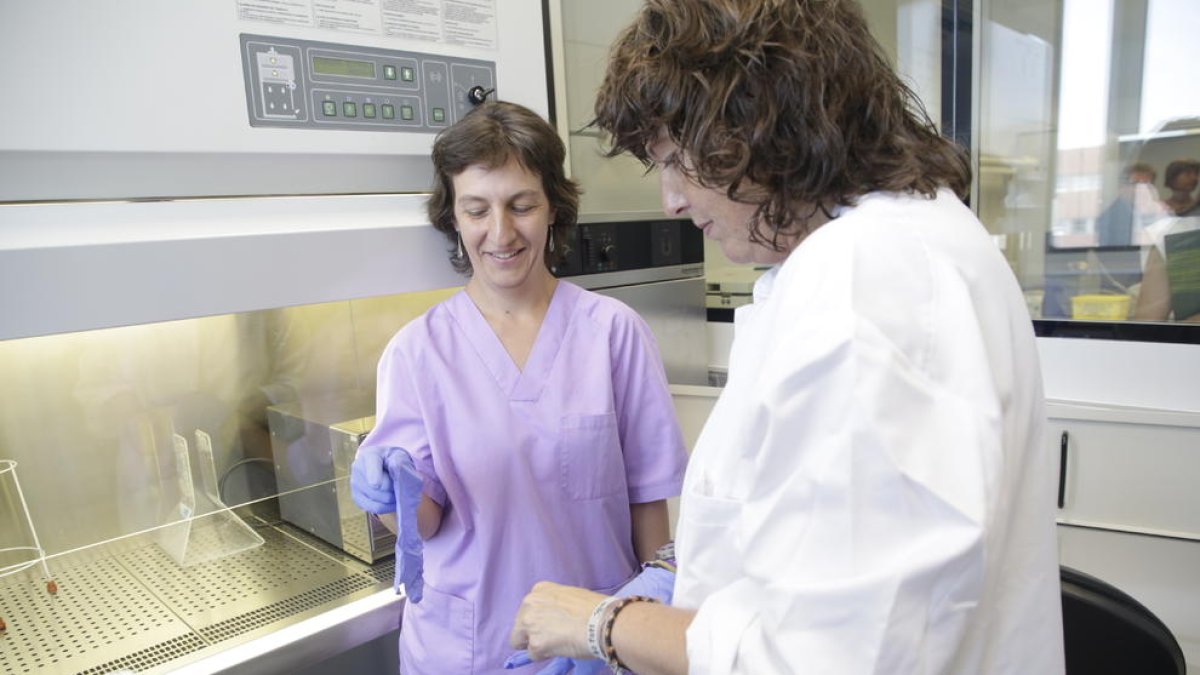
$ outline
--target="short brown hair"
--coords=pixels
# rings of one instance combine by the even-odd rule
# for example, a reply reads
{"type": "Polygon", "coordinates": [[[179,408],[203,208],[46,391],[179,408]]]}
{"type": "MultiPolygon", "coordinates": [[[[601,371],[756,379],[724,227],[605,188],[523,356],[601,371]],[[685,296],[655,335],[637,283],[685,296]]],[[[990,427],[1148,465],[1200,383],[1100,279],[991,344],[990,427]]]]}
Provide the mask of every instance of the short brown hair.
{"type": "MultiPolygon", "coordinates": [[[[501,167],[513,157],[525,169],[539,177],[555,218],[549,230],[557,251],[563,251],[562,232],[575,225],[578,213],[579,189],[575,182],[565,176],[565,147],[553,127],[535,112],[515,103],[494,101],[483,103],[436,137],[432,152],[435,177],[432,193],[426,205],[428,216],[434,227],[445,234],[450,243],[450,259],[457,272],[472,274],[471,261],[465,256],[457,257],[458,237],[454,214],[453,178],[471,166],[481,165],[490,169],[501,167]]],[[[554,264],[558,255],[547,251],[546,262],[549,267],[554,264]]]]}
{"type": "Polygon", "coordinates": [[[1164,177],[1164,184],[1167,188],[1176,189],[1174,184],[1181,174],[1189,172],[1200,174],[1200,161],[1188,158],[1189,159],[1178,159],[1171,162],[1166,166],[1164,177]]]}
{"type": "Polygon", "coordinates": [[[683,167],[701,186],[724,187],[730,199],[759,205],[752,238],[761,242],[764,235],[776,247],[779,232],[805,232],[816,210],[852,204],[858,197],[873,191],[917,192],[932,197],[940,186],[950,187],[962,198],[969,192],[970,170],[965,151],[939,135],[913,92],[897,77],[868,28],[860,7],[850,0],[648,0],[635,21],[616,40],[595,107],[595,124],[613,136],[610,157],[626,151],[650,165],[647,149],[663,130],[687,153],[691,166],[683,167]],[[813,212],[796,213],[799,204],[812,204],[813,212]],[[764,196],[747,190],[750,183],[766,191],[764,196]]]}

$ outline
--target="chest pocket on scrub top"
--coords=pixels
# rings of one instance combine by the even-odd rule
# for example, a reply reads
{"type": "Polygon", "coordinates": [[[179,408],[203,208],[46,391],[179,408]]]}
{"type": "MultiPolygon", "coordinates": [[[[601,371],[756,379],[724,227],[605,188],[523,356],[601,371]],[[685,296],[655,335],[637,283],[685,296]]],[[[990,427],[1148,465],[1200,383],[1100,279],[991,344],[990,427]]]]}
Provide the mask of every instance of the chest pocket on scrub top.
{"type": "Polygon", "coordinates": [[[558,457],[560,465],[560,480],[564,491],[570,499],[579,500],[594,499],[614,495],[625,488],[624,466],[615,414],[608,413],[596,415],[566,415],[561,418],[558,443],[558,457]]]}

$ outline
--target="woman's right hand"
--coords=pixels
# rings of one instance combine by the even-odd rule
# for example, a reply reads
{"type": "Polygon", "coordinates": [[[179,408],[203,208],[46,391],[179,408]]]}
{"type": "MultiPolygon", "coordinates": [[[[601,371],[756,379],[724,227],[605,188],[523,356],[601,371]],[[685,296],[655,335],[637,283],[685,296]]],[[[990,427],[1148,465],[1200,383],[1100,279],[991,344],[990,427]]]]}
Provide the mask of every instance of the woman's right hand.
{"type": "Polygon", "coordinates": [[[581,659],[591,659],[586,636],[588,619],[592,611],[605,596],[586,589],[542,581],[537,583],[525,597],[518,610],[510,638],[513,647],[526,650],[535,661],[557,656],[581,659]]]}
{"type": "Polygon", "coordinates": [[[351,467],[350,478],[351,495],[355,504],[368,513],[378,514],[395,513],[397,506],[394,492],[393,477],[400,471],[403,458],[407,453],[404,449],[394,447],[364,446],[359,448],[351,467]]]}

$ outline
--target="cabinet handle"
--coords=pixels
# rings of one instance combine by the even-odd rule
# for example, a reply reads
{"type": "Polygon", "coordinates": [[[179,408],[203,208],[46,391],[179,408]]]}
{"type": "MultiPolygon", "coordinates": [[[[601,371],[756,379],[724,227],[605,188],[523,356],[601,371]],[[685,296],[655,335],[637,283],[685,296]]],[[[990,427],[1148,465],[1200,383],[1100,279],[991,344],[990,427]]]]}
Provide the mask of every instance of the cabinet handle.
{"type": "Polygon", "coordinates": [[[1068,442],[1069,438],[1068,431],[1063,430],[1060,440],[1060,467],[1058,491],[1057,504],[1059,509],[1063,508],[1065,504],[1066,476],[1068,453],[1068,442]]]}

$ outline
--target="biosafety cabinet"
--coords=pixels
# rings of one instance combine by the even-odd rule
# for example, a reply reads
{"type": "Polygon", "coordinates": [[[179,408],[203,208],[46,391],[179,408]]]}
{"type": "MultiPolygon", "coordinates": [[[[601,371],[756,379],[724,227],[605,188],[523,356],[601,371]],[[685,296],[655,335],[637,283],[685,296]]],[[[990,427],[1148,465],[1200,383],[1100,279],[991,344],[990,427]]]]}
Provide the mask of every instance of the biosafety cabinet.
{"type": "MultiPolygon", "coordinates": [[[[632,160],[604,160],[586,120],[609,41],[637,3],[578,0],[62,0],[51,2],[0,1],[0,620],[0,671],[17,673],[186,672],[316,672],[335,654],[393,655],[399,599],[391,591],[392,569],[369,522],[325,523],[306,504],[341,504],[339,460],[361,435],[379,353],[394,331],[463,284],[444,259],[446,244],[424,218],[431,139],[480,98],[502,97],[554,117],[570,151],[571,171],[585,183],[584,216],[629,221],[657,211],[657,188],[632,160]],[[279,508],[281,490],[300,508],[299,515],[279,508]]],[[[1163,218],[1170,162],[1199,155],[1192,62],[1179,56],[1200,31],[1200,6],[1189,0],[897,0],[865,2],[872,29],[942,130],[971,148],[976,178],[971,204],[1017,273],[1035,321],[1052,415],[1044,445],[1063,475],[1061,560],[1107,580],[1148,605],[1174,630],[1194,668],[1200,656],[1200,524],[1194,519],[1200,372],[1199,332],[1174,305],[1153,321],[1136,315],[1151,247],[1187,253],[1187,221],[1163,218]],[[1128,184],[1126,168],[1142,162],[1156,172],[1149,188],[1128,184]]],[[[689,442],[703,422],[717,389],[694,388],[687,375],[672,382],[689,442]]],[[[673,334],[694,339],[704,331],[679,328],[694,312],[653,288],[673,334]]],[[[673,286],[702,286],[705,266],[679,259],[673,286]]],[[[644,289],[606,272],[600,284],[628,285],[631,299],[644,289]]],[[[711,308],[709,331],[722,326],[721,308],[711,308]]],[[[592,228],[603,252],[607,225],[592,228]]]]}
{"type": "Polygon", "coordinates": [[[20,2],[0,1],[0,440],[0,666],[4,673],[199,672],[318,672],[326,659],[369,647],[393,659],[401,598],[394,594],[388,544],[362,513],[351,544],[279,508],[280,491],[299,504],[343,504],[345,447],[362,436],[346,424],[372,413],[376,359],[395,330],[464,283],[449,267],[445,239],[427,224],[423,202],[430,185],[429,149],[436,133],[466,114],[477,101],[500,97],[549,115],[543,4],[535,0],[176,0],[20,2]],[[293,420],[317,418],[328,424],[296,427],[293,420]]]}

